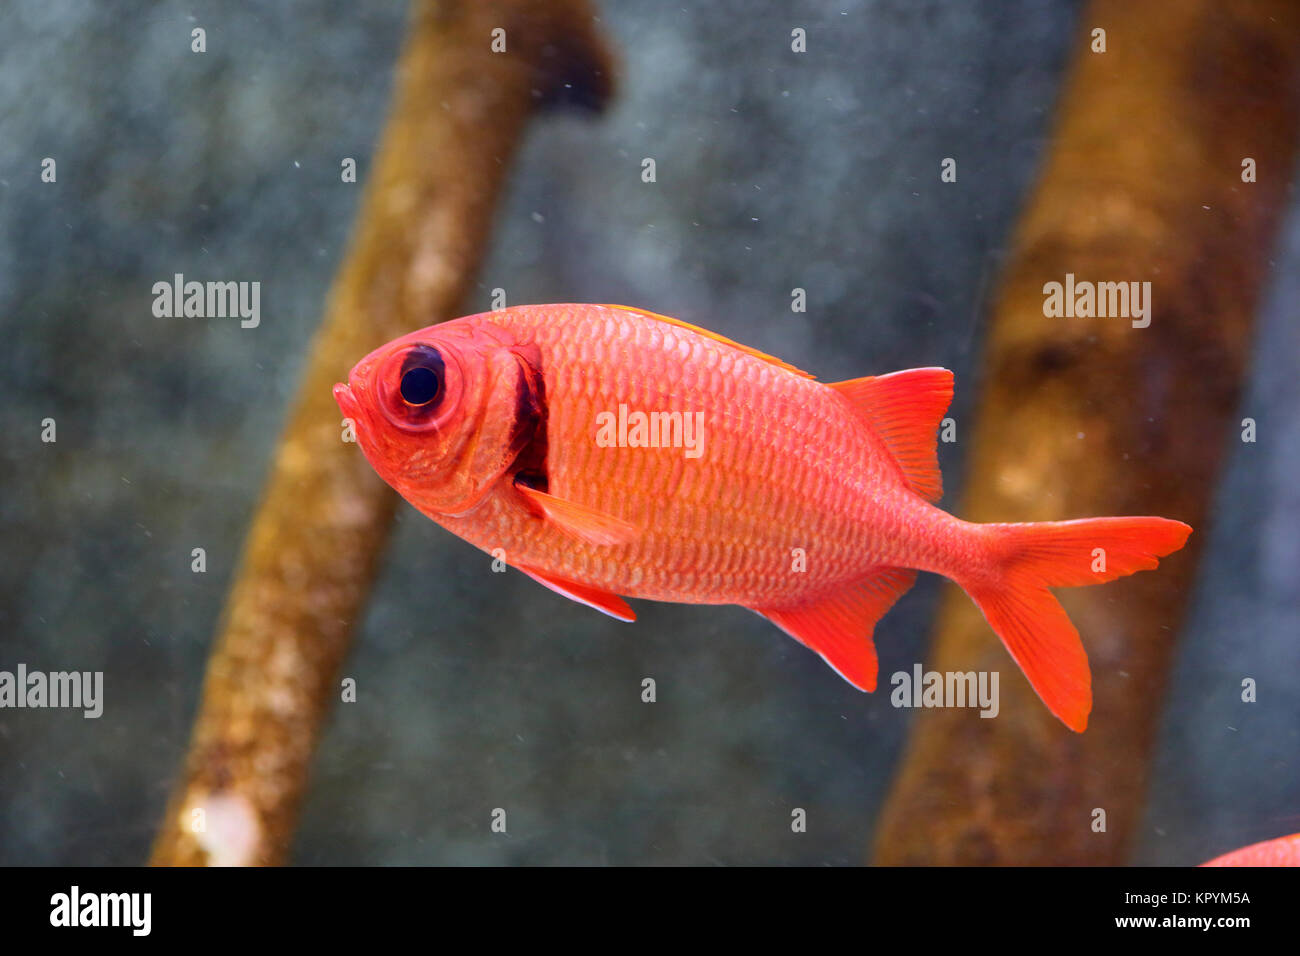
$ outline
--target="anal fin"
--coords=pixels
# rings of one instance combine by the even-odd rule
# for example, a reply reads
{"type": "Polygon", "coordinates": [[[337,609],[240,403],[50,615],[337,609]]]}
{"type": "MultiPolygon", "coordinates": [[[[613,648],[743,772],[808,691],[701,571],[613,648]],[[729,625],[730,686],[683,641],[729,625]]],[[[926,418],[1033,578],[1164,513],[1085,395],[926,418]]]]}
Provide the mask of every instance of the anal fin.
{"type": "Polygon", "coordinates": [[[755,608],[756,612],[767,618],[788,634],[818,653],[841,676],[860,690],[872,691],[876,688],[878,665],[872,636],[875,624],[912,585],[917,577],[914,570],[892,567],[878,567],[862,579],[817,602],[798,607],[777,609],[755,608]]]}
{"type": "Polygon", "coordinates": [[[620,621],[629,622],[635,621],[636,617],[634,612],[621,597],[612,593],[530,568],[516,565],[519,570],[546,587],[570,599],[598,610],[620,621]]]}

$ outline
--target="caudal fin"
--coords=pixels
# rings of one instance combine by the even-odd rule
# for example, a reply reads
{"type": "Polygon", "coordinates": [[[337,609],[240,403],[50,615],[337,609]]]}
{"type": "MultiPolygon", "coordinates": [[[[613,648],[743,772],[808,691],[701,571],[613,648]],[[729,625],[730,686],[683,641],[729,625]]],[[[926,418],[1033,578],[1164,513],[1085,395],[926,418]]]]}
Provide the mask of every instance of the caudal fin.
{"type": "Polygon", "coordinates": [[[1095,585],[1158,566],[1158,559],[1181,548],[1193,529],[1181,522],[1155,517],[1110,517],[1057,522],[980,525],[980,531],[986,538],[989,564],[959,582],[979,607],[1050,711],[1075,732],[1084,731],[1091,708],[1091,678],[1086,655],[1077,631],[1048,587],[1095,585]]]}

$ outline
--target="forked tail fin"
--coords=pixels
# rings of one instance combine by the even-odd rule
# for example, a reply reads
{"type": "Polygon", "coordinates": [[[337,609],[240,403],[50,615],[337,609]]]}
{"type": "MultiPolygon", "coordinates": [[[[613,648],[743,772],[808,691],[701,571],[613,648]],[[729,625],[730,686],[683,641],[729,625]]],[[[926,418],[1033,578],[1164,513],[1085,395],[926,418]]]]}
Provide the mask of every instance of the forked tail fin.
{"type": "Polygon", "coordinates": [[[990,563],[959,582],[975,602],[1050,711],[1075,732],[1084,731],[1092,703],[1090,674],[1086,655],[1077,631],[1048,587],[1095,585],[1158,566],[1158,559],[1181,548],[1193,529],[1181,522],[1155,517],[1110,517],[1057,522],[980,525],[980,532],[986,537],[990,563]]]}

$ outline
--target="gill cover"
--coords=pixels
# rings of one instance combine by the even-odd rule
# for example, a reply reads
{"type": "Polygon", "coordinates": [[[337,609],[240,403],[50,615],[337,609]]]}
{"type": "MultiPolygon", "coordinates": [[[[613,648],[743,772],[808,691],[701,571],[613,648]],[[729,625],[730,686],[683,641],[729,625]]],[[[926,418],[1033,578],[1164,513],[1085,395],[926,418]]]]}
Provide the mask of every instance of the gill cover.
{"type": "Polygon", "coordinates": [[[435,490],[428,504],[443,514],[460,517],[476,508],[509,469],[537,432],[543,413],[539,371],[540,359],[535,346],[493,349],[485,355],[486,387],[479,390],[480,402],[477,416],[471,414],[466,423],[477,421],[477,428],[471,424],[465,430],[465,438],[455,462],[447,466],[447,482],[435,490]]]}
{"type": "Polygon", "coordinates": [[[463,516],[478,507],[540,430],[545,415],[539,352],[535,345],[514,343],[505,331],[487,324],[449,324],[414,333],[380,355],[369,378],[373,381],[374,401],[384,426],[372,433],[373,465],[410,501],[423,510],[453,517],[463,516]]]}

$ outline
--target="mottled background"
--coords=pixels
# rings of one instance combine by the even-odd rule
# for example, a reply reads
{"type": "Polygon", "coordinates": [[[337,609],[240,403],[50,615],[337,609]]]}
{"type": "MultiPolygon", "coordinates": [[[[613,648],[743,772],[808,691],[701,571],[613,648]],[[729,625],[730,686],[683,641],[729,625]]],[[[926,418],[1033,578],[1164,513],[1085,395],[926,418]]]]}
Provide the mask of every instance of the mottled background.
{"type": "MultiPolygon", "coordinates": [[[[361,186],[340,183],[339,160],[356,156],[363,179],[386,107],[406,6],[305,0],[261,5],[4,0],[0,35],[0,668],[104,670],[106,706],[97,722],[63,711],[0,710],[0,864],[141,862],[186,744],[209,643],[306,349],[356,212],[361,186]],[[190,278],[261,281],[262,325],[245,331],[235,319],[155,319],[150,286],[178,271],[190,278]],[[190,53],[189,30],[206,27],[208,53],[190,53]],[[58,420],[57,444],[39,442],[43,417],[58,420]],[[58,160],[57,184],[39,182],[44,156],[58,160]],[[190,550],[207,549],[207,574],[190,572],[190,550]]],[[[1043,151],[1078,3],[604,1],[605,27],[623,54],[621,93],[606,118],[548,117],[534,126],[499,214],[492,252],[465,312],[483,310],[498,285],[511,302],[626,301],[706,325],[833,380],[923,364],[954,368],[959,435],[973,405],[984,320],[1009,230],[1043,151]],[[940,184],[938,163],[956,156],[959,183],[940,184]],[[808,53],[790,54],[791,27],[808,29],[808,53]],[[808,313],[791,314],[790,289],[808,289],[808,313]],[[643,156],[657,158],[658,183],[639,181],[643,156]]],[[[487,558],[405,507],[346,672],[358,680],[359,701],[337,707],[322,744],[292,860],[302,863],[854,863],[862,861],[910,720],[881,694],[859,695],[808,652],[744,609],[638,604],[639,623],[622,627],[515,574],[491,574],[487,558]],[[509,810],[509,836],[489,833],[489,812],[509,810]],[[640,703],[642,677],[657,678],[659,703],[640,703]],[[808,833],[791,834],[790,809],[808,809],[808,833]]],[[[1242,414],[1259,420],[1258,443],[1234,443],[1172,685],[1137,862],[1185,865],[1248,842],[1300,829],[1300,482],[1300,322],[1300,216],[1291,215],[1273,265],[1242,414]],[[1261,681],[1257,706],[1237,702],[1243,675],[1261,681]]],[[[939,583],[928,575],[877,628],[884,675],[921,660],[939,583]]],[[[950,508],[960,499],[963,445],[942,446],[950,508]]]]}

